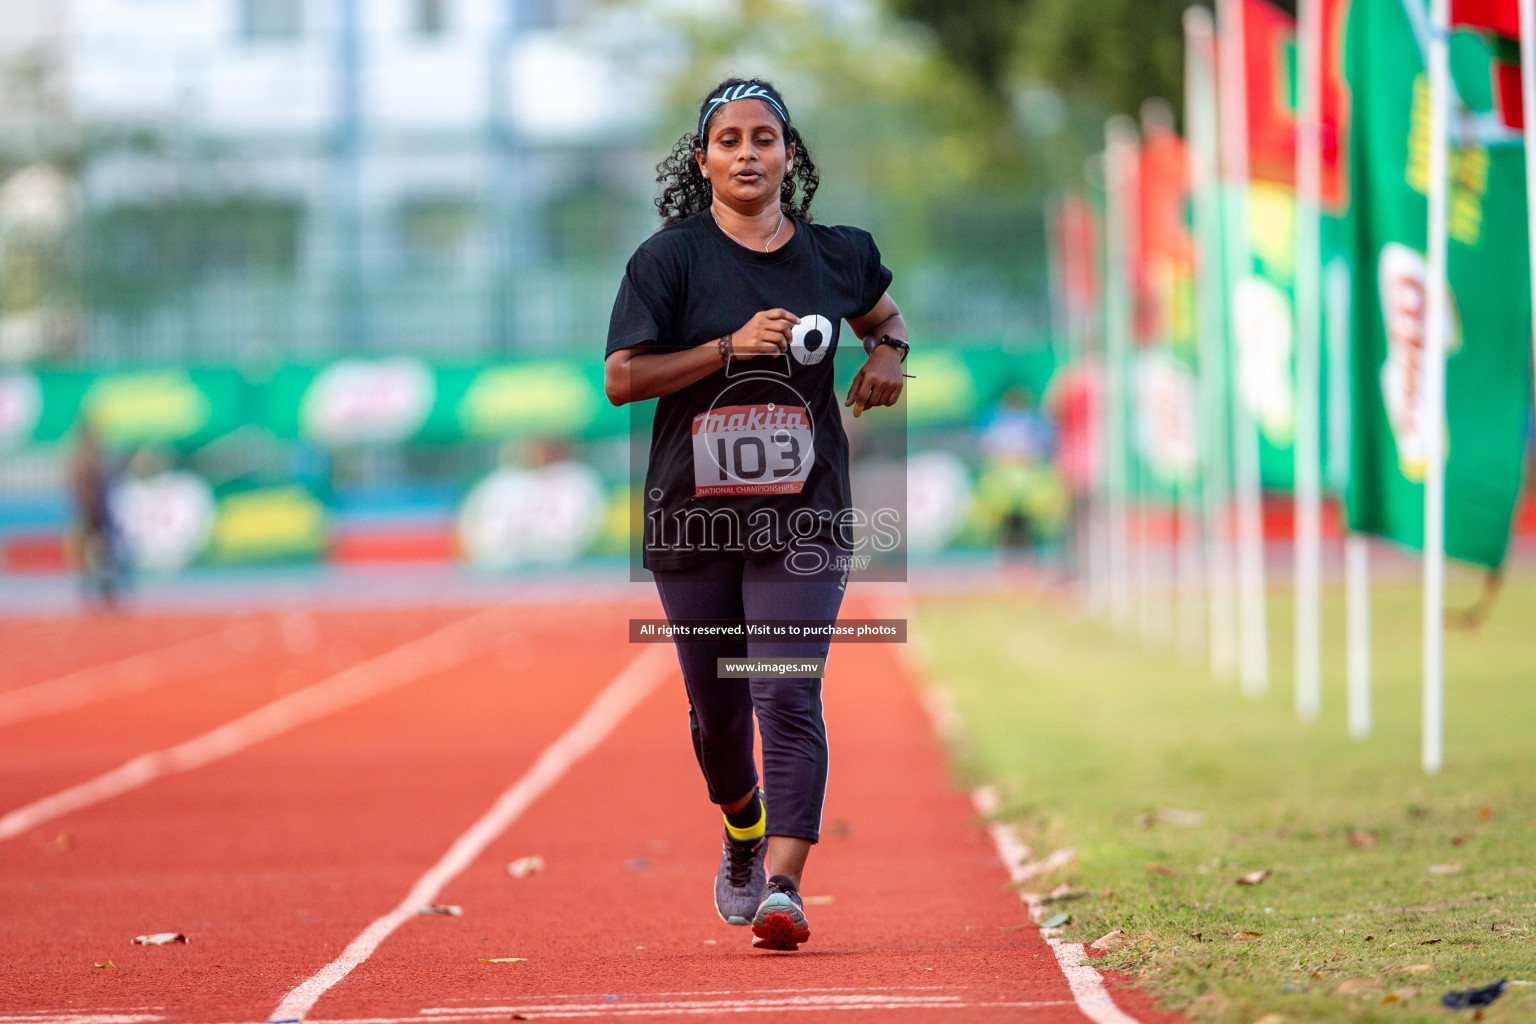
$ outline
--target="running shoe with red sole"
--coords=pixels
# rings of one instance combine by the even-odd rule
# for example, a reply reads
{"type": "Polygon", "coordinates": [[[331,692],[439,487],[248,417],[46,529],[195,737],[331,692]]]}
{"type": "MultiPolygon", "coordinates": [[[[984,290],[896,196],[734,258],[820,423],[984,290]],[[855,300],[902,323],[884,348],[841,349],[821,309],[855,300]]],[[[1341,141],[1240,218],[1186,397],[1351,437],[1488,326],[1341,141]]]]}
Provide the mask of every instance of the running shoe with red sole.
{"type": "Polygon", "coordinates": [[[775,875],[768,880],[764,896],[752,921],[753,948],[793,951],[809,939],[810,932],[808,921],[804,913],[802,898],[791,879],[782,875],[775,875]]]}

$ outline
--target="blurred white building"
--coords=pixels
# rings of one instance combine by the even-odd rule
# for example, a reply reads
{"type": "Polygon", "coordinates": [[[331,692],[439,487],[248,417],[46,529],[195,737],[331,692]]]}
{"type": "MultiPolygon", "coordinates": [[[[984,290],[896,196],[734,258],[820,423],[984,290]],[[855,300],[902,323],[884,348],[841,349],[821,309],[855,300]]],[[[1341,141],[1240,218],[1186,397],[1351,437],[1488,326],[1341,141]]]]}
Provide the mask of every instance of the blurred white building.
{"type": "MultiPolygon", "coordinates": [[[[659,75],[629,54],[665,54],[667,41],[640,16],[582,0],[0,0],[0,59],[6,69],[49,68],[52,100],[35,102],[32,120],[72,131],[84,236],[101,251],[84,260],[82,285],[91,310],[80,356],[93,361],[200,360],[410,349],[471,358],[510,349],[596,345],[602,324],[593,310],[611,299],[614,271],[601,240],[582,246],[582,230],[641,236],[651,177],[645,156],[659,75]]],[[[0,115],[0,136],[13,141],[25,135],[21,115],[0,115]]]]}
{"type": "Polygon", "coordinates": [[[532,142],[575,141],[622,116],[647,113],[646,89],[625,78],[600,49],[600,28],[576,0],[70,0],[67,54],[70,98],[83,121],[176,123],[205,136],[245,140],[269,136],[316,136],[358,117],[373,135],[472,133],[505,119],[532,142]]]}

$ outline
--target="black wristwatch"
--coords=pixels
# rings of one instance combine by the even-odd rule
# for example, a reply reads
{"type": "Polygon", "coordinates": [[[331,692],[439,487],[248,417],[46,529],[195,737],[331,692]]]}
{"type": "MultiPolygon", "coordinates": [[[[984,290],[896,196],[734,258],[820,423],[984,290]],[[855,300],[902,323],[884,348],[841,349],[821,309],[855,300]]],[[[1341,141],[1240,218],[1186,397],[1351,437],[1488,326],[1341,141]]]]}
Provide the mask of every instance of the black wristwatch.
{"type": "Polygon", "coordinates": [[[884,334],[874,342],[870,349],[870,355],[877,348],[883,345],[890,346],[898,351],[901,363],[904,363],[910,348],[907,341],[884,334]]]}

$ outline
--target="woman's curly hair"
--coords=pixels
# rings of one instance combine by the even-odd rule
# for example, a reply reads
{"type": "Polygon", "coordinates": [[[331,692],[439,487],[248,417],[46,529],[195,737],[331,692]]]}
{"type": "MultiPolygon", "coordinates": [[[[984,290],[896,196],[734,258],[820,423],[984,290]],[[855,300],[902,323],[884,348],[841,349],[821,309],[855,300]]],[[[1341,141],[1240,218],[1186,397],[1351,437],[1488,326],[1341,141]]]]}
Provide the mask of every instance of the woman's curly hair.
{"type": "MultiPolygon", "coordinates": [[[[694,151],[706,147],[709,124],[715,114],[711,111],[700,132],[690,131],[679,138],[669,155],[657,165],[657,182],[663,186],[654,203],[666,226],[673,225],[708,208],[712,199],[711,186],[698,167],[694,151]]],[[[781,118],[786,146],[794,145],[796,152],[792,167],[785,177],[780,189],[780,205],[785,214],[807,221],[811,220],[809,209],[819,185],[819,177],[808,147],[797,129],[781,118]]],[[[711,99],[728,89],[738,86],[756,86],[771,95],[781,110],[787,110],[781,95],[773,85],[761,79],[730,78],[720,83],[708,93],[700,106],[699,118],[704,118],[711,99]]]]}

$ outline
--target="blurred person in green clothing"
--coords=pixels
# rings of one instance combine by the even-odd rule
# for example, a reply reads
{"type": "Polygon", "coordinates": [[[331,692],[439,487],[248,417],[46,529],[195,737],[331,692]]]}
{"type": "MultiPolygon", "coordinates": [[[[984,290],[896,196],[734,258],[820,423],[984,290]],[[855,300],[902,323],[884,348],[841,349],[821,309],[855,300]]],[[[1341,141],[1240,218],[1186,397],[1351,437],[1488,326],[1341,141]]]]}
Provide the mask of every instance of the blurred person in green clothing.
{"type": "Polygon", "coordinates": [[[1070,512],[1070,497],[1051,459],[1056,442],[1054,425],[1037,407],[1032,390],[1021,384],[1012,384],[982,418],[979,428],[983,465],[976,487],[976,516],[990,536],[995,535],[1006,550],[1023,551],[1041,547],[1059,537],[1070,512]]]}

